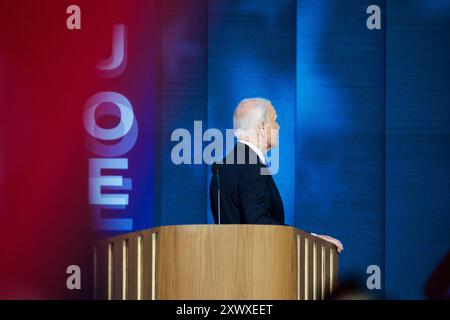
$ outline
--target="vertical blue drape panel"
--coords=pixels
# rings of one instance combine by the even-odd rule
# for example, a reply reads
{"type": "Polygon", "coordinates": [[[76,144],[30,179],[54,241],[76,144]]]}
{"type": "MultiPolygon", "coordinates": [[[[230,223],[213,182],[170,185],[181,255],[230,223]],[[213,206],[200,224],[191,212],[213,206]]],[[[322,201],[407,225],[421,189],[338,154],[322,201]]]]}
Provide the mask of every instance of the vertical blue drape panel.
{"type": "MultiPolygon", "coordinates": [[[[383,270],[384,262],[384,30],[367,30],[366,25],[366,9],[373,1],[327,1],[299,0],[297,10],[297,99],[296,148],[296,225],[301,229],[334,236],[343,242],[345,249],[340,261],[341,279],[352,278],[365,287],[367,266],[377,265],[383,270]]],[[[383,1],[377,1],[378,6],[384,8],[383,1]]]]}
{"type": "Polygon", "coordinates": [[[206,188],[206,175],[205,166],[201,164],[187,164],[175,165],[171,159],[171,150],[177,142],[171,142],[171,133],[178,128],[185,128],[192,134],[191,145],[193,147],[194,121],[198,120],[206,123],[207,109],[207,33],[208,29],[207,4],[206,0],[191,2],[176,0],[162,1],[162,64],[160,101],[161,109],[161,142],[160,164],[158,176],[160,207],[160,214],[156,224],[163,225],[206,223],[206,204],[204,196],[206,188]]]}
{"type": "MultiPolygon", "coordinates": [[[[264,97],[271,100],[277,111],[280,125],[279,168],[274,177],[282,196],[286,215],[286,224],[294,225],[295,165],[295,83],[296,79],[295,64],[295,18],[296,0],[273,1],[267,0],[238,1],[234,0],[211,0],[209,4],[208,65],[208,127],[224,130],[233,127],[232,119],[234,108],[241,99],[249,97],[264,97]]],[[[211,222],[211,212],[208,216],[211,222]]]]}
{"type": "Polygon", "coordinates": [[[450,54],[450,1],[389,1],[387,8],[387,29],[386,102],[386,270],[386,288],[388,298],[417,299],[423,298],[423,290],[425,282],[439,262],[450,250],[450,54]]]}

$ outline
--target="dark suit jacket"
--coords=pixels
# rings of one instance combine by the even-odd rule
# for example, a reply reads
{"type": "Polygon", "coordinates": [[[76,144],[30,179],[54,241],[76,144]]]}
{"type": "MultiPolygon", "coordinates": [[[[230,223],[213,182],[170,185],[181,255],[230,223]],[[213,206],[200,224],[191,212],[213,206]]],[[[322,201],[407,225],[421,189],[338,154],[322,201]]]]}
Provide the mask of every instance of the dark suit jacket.
{"type": "Polygon", "coordinates": [[[282,200],[272,175],[262,175],[261,170],[268,170],[261,162],[256,154],[251,148],[244,144],[238,142],[231,153],[219,164],[212,165],[213,176],[210,183],[210,203],[215,222],[218,223],[217,198],[217,174],[215,174],[213,169],[216,165],[219,170],[219,176],[221,199],[221,223],[226,224],[267,224],[284,225],[284,210],[282,200]],[[240,159],[240,163],[237,162],[239,153],[241,155],[240,159]],[[238,153],[238,148],[246,152],[238,153]]]}

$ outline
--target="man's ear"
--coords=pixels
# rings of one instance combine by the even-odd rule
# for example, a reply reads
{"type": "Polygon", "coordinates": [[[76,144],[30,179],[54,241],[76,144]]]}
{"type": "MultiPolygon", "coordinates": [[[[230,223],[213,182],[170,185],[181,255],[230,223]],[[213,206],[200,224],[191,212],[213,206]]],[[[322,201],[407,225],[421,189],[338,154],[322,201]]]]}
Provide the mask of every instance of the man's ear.
{"type": "Polygon", "coordinates": [[[267,135],[267,132],[266,127],[264,122],[260,123],[258,126],[258,130],[259,130],[261,135],[264,137],[268,136],[267,135]]]}

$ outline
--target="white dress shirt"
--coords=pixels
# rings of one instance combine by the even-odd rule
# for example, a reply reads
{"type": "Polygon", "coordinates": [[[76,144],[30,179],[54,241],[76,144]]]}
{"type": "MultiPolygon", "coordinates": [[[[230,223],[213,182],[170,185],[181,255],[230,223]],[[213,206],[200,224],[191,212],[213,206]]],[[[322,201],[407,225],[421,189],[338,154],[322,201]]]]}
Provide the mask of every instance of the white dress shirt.
{"type": "Polygon", "coordinates": [[[251,148],[258,156],[263,165],[264,163],[265,165],[265,157],[262,151],[256,146],[249,142],[242,140],[238,140],[238,142],[245,144],[251,148]]]}

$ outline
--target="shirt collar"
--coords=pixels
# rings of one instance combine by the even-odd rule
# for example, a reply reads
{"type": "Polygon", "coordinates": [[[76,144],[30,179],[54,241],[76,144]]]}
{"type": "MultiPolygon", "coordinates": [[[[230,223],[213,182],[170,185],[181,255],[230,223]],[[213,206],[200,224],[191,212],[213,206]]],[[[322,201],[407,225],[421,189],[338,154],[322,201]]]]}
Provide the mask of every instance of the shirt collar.
{"type": "Polygon", "coordinates": [[[242,140],[238,140],[238,142],[245,144],[251,148],[258,156],[263,165],[264,164],[266,163],[264,154],[263,153],[260,149],[251,143],[247,141],[242,140]]]}

